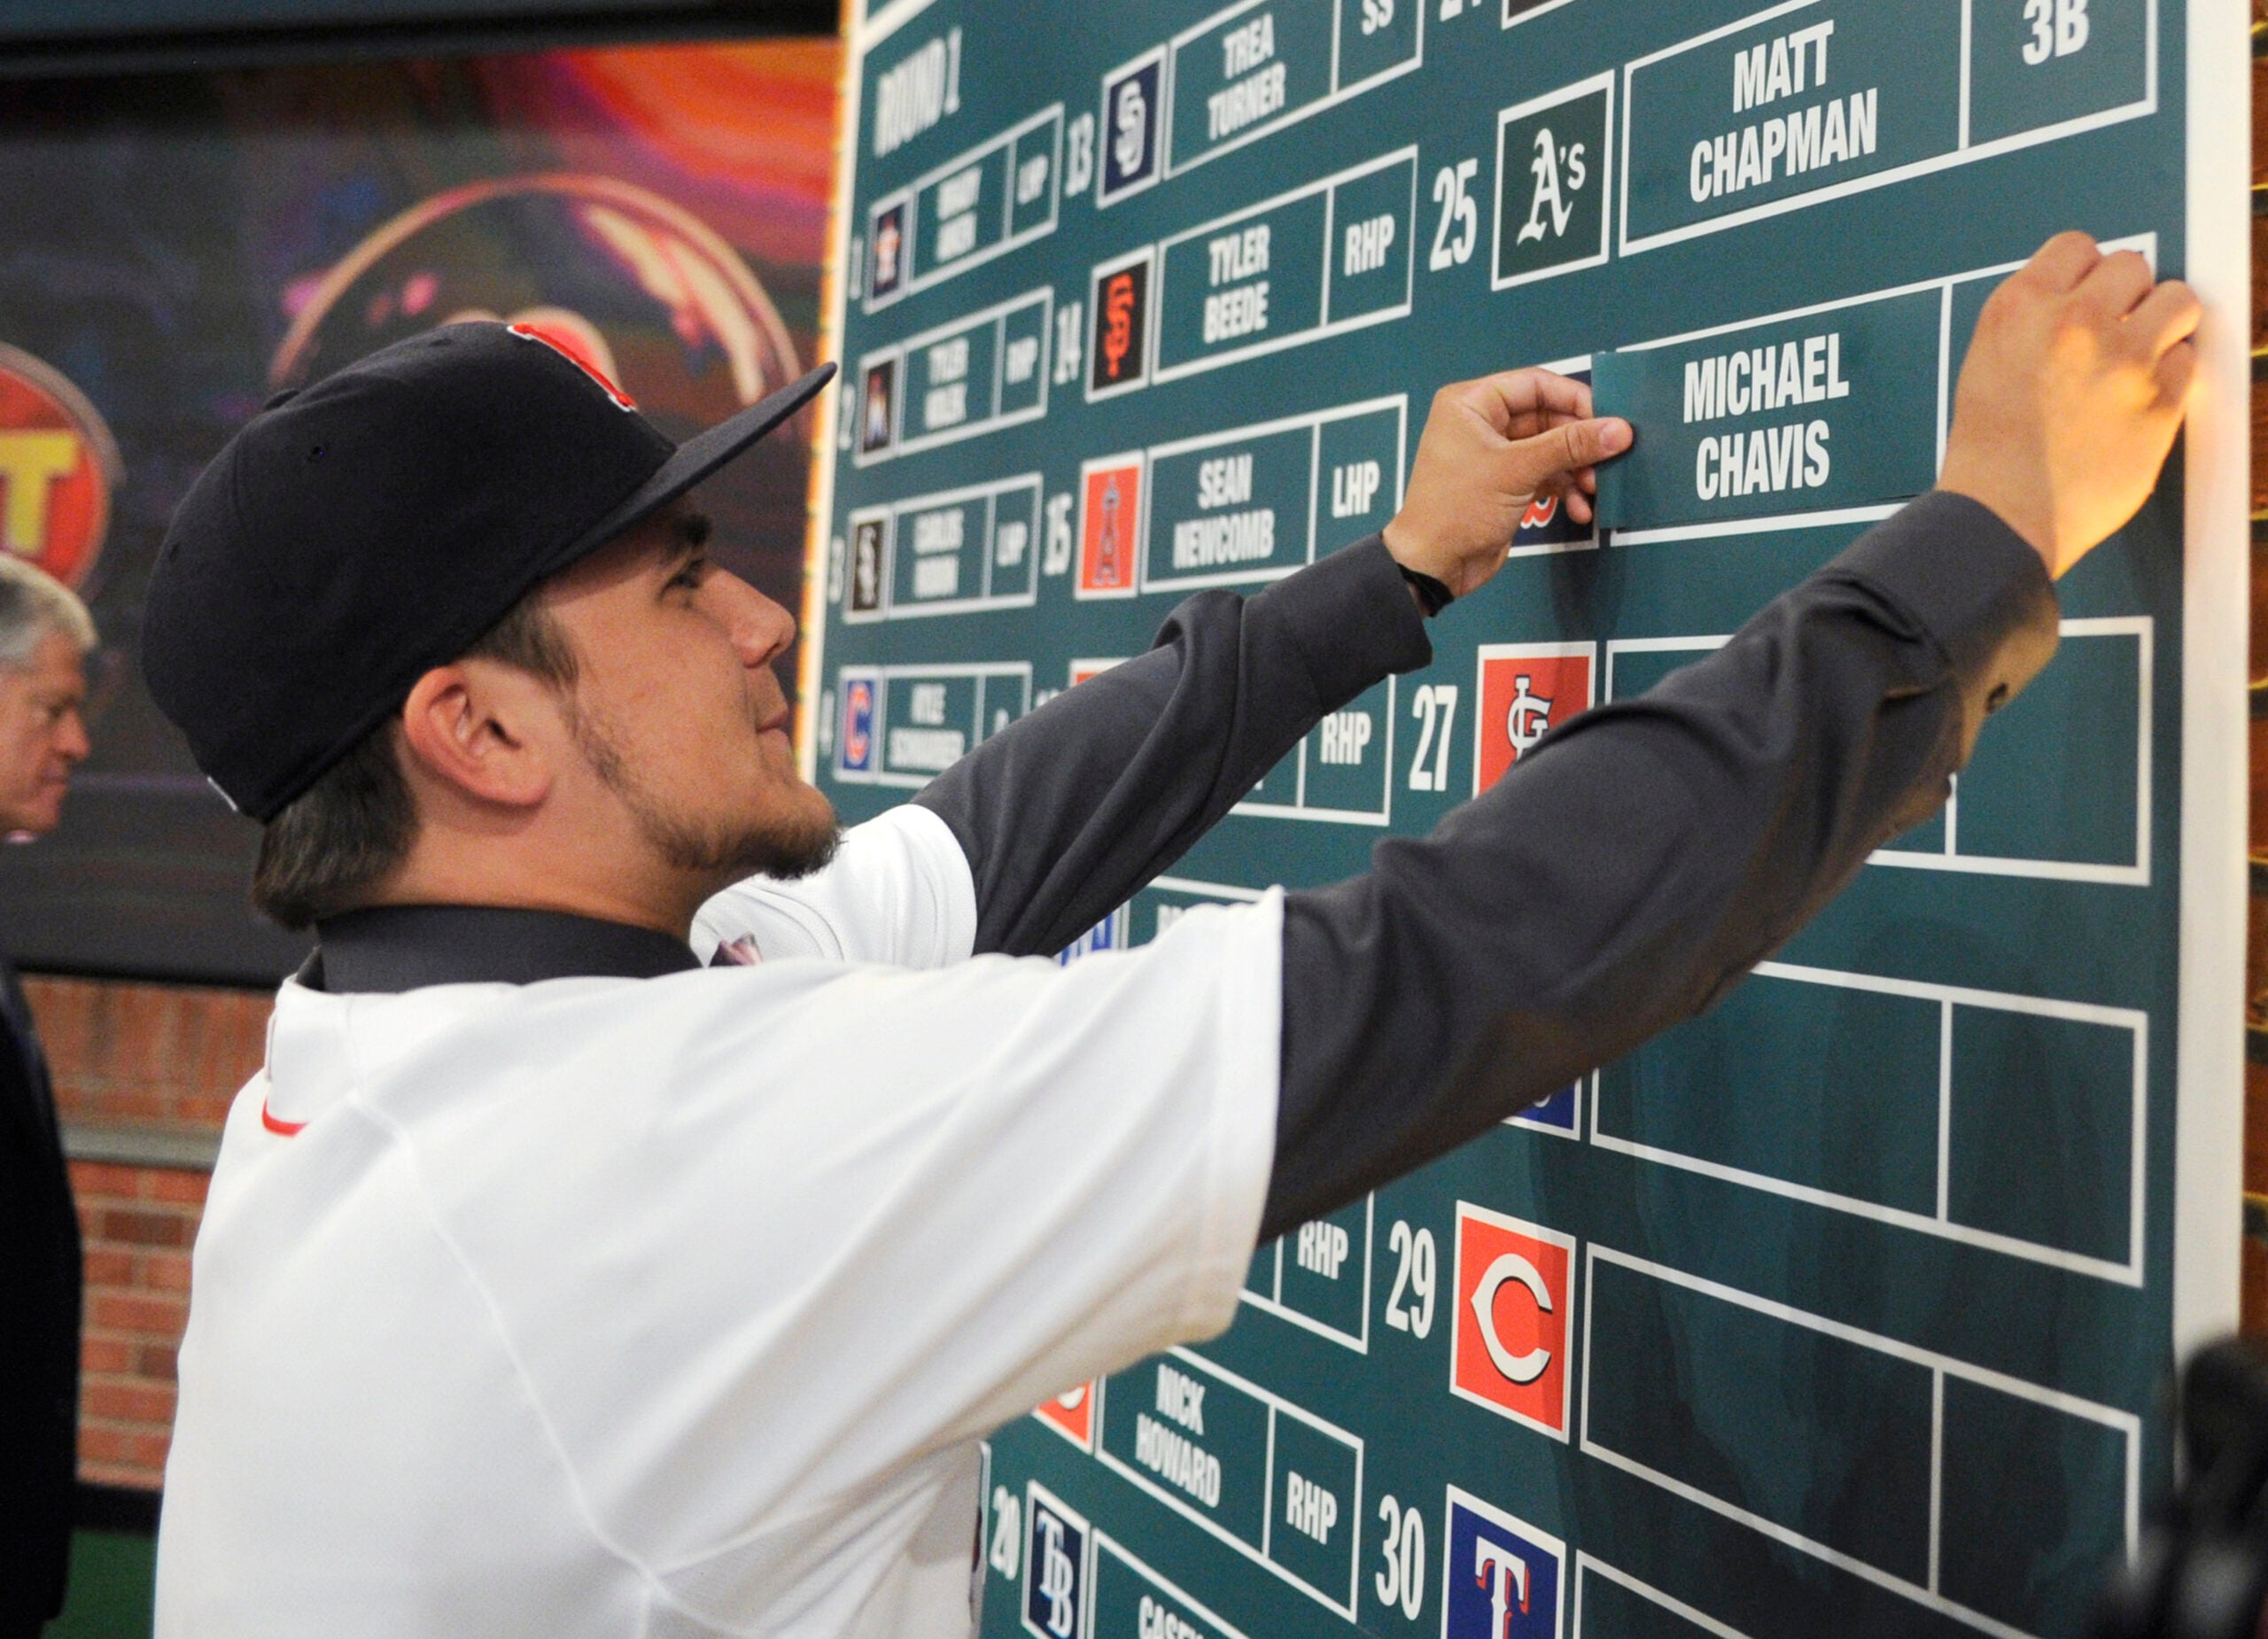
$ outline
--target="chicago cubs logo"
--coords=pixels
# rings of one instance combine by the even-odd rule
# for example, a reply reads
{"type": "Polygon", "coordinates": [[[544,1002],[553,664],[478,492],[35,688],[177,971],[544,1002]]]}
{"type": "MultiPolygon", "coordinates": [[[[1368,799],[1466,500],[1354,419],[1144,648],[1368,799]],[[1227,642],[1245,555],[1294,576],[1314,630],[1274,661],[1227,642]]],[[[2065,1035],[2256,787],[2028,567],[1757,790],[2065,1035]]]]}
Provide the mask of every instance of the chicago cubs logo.
{"type": "Polygon", "coordinates": [[[1571,1379],[1567,1361],[1573,1315],[1573,1273],[1574,1238],[1460,1201],[1457,1211],[1451,1393],[1561,1441],[1567,1439],[1571,1379]]]}
{"type": "Polygon", "coordinates": [[[1084,1601],[1089,1523],[1034,1481],[1028,1486],[1022,1623],[1037,1639],[1084,1639],[1084,1601]]]}
{"type": "Polygon", "coordinates": [[[1482,645],[1479,651],[1479,719],[1476,735],[1475,796],[1490,787],[1550,732],[1592,705],[1595,645],[1587,644],[1482,645]]]}
{"type": "Polygon", "coordinates": [[[1091,1380],[1039,1404],[1032,1414],[1045,1425],[1064,1435],[1084,1450],[1092,1451],[1095,1384],[1091,1380]]]}
{"type": "Polygon", "coordinates": [[[874,768],[875,682],[869,677],[845,678],[843,689],[843,723],[838,742],[840,749],[839,766],[846,773],[868,773],[874,768]]]}
{"type": "Polygon", "coordinates": [[[13,347],[0,345],[0,548],[27,560],[67,586],[81,586],[98,556],[107,531],[111,492],[120,474],[120,461],[114,440],[98,412],[73,383],[45,363],[13,347]]]}
{"type": "Polygon", "coordinates": [[[1451,1485],[1447,1488],[1442,1639],[1557,1639],[1562,1629],[1565,1542],[1451,1485]]]}
{"type": "Polygon", "coordinates": [[[575,365],[604,391],[617,408],[625,411],[636,410],[636,404],[612,379],[613,361],[603,338],[588,322],[564,309],[548,309],[522,316],[506,326],[512,335],[543,344],[575,365]]]}

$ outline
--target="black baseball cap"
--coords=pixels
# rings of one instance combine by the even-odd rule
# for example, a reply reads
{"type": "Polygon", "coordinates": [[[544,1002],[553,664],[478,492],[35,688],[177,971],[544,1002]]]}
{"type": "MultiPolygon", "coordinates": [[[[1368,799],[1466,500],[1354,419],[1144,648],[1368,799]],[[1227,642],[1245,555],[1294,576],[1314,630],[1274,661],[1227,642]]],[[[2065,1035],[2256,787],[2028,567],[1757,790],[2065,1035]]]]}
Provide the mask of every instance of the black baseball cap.
{"type": "Polygon", "coordinates": [[[788,420],[832,379],[831,363],[678,446],[654,427],[615,385],[556,343],[524,326],[467,322],[445,326],[380,349],[304,391],[280,394],[233,438],[192,485],[173,517],[147,595],[142,647],[143,672],[155,702],[186,736],[198,766],[236,809],[265,823],[401,705],[420,674],[460,656],[537,585],[630,529],[788,420]]]}

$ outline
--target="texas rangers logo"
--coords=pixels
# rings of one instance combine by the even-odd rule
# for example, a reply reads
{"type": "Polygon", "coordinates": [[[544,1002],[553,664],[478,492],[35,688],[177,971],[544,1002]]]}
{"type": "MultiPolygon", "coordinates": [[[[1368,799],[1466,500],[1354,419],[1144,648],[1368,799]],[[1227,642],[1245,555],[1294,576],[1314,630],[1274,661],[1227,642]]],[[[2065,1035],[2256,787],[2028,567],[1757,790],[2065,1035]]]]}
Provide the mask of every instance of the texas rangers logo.
{"type": "Polygon", "coordinates": [[[1475,796],[1489,788],[1549,733],[1592,705],[1595,645],[1586,644],[1482,645],[1479,651],[1479,719],[1476,736],[1475,796]]]}
{"type": "Polygon", "coordinates": [[[1085,1629],[1084,1601],[1089,1523],[1034,1481],[1028,1488],[1022,1622],[1025,1628],[1037,1639],[1084,1639],[1085,1629]]]}
{"type": "Polygon", "coordinates": [[[1451,1393],[1563,1441],[1567,1440],[1571,1380],[1567,1358],[1573,1319],[1573,1268],[1575,1242],[1572,1237],[1460,1201],[1457,1212],[1451,1393]]]}
{"type": "Polygon", "coordinates": [[[839,739],[839,766],[845,773],[872,773],[874,757],[875,683],[868,677],[844,679],[842,731],[839,739]]]}
{"type": "Polygon", "coordinates": [[[1562,1630],[1565,1550],[1564,1542],[1450,1485],[1447,1489],[1444,1565],[1442,1639],[1557,1639],[1562,1630]]]}

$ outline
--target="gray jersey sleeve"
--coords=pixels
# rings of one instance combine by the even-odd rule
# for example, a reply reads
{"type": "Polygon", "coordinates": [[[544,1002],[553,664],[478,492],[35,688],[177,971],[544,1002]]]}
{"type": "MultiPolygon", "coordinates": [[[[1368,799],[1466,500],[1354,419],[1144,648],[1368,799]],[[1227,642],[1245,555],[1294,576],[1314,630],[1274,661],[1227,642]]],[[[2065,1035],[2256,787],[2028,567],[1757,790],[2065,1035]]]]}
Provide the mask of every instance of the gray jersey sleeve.
{"type": "Polygon", "coordinates": [[[2039,558],[1984,507],[1936,493],[1907,509],[1757,616],[1726,647],[1640,696],[1588,711],[1537,745],[1495,786],[1421,837],[1382,842],[1368,874],[1286,899],[1281,1081],[1277,1154],[1262,1238],[1343,1204],[1457,1145],[1715,1000],[1828,902],[1878,846],[1938,807],[1984,722],[2044,665],[2057,643],[2057,603],[2039,558]]]}
{"type": "Polygon", "coordinates": [[[946,820],[970,863],[978,914],[975,952],[1046,955],[1063,949],[1185,852],[1321,719],[1391,673],[1415,669],[1432,659],[1423,622],[1383,541],[1373,535],[1247,599],[1218,590],[1192,596],[1172,611],[1149,651],[1072,688],[992,738],[936,779],[914,799],[946,820]]]}

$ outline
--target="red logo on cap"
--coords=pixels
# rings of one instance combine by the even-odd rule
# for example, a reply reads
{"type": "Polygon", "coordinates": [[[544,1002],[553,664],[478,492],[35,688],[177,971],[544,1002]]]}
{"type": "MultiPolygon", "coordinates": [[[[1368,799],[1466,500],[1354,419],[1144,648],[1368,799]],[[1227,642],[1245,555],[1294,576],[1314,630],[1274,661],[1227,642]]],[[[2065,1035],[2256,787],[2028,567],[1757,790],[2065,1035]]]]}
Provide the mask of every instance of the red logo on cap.
{"type": "Polygon", "coordinates": [[[603,343],[594,333],[587,337],[579,334],[575,325],[521,320],[507,325],[512,334],[546,345],[580,369],[607,392],[617,407],[625,410],[636,410],[636,404],[610,377],[594,353],[592,342],[603,343]]]}

